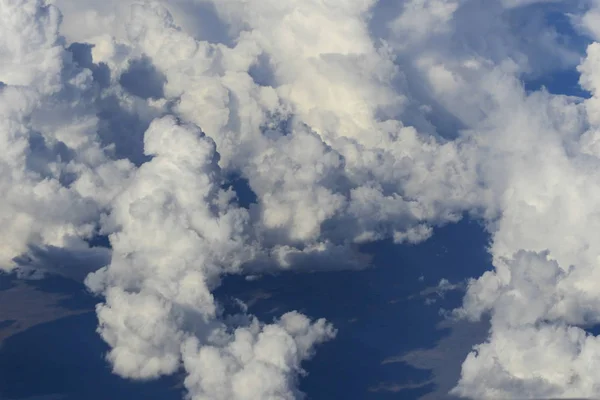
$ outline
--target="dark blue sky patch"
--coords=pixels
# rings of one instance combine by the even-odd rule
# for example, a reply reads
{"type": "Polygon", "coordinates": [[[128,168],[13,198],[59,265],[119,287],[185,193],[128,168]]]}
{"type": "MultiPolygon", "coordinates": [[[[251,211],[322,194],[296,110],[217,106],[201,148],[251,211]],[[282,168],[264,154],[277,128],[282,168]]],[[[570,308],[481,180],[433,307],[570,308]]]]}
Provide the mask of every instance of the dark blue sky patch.
{"type": "Polygon", "coordinates": [[[104,63],[94,64],[92,54],[93,45],[86,43],[80,43],[74,42],[67,49],[72,55],[74,61],[81,67],[90,69],[95,82],[99,84],[101,88],[109,87],[111,74],[109,67],[104,63]]]}
{"type": "Polygon", "coordinates": [[[586,99],[591,98],[591,93],[580,86],[579,83],[580,73],[574,68],[570,69],[560,70],[536,79],[524,80],[524,88],[529,93],[545,88],[549,93],[580,97],[586,99]]]}
{"type": "Polygon", "coordinates": [[[82,283],[56,275],[49,275],[43,279],[26,281],[28,285],[42,292],[58,294],[65,294],[65,297],[59,301],[57,305],[70,310],[82,310],[93,309],[100,300],[99,298],[91,296],[87,289],[82,283]]]}
{"type": "Polygon", "coordinates": [[[15,274],[11,273],[7,273],[2,271],[0,271],[0,291],[7,290],[16,286],[16,282],[18,282],[18,279],[15,274]]]}
{"type": "Polygon", "coordinates": [[[275,80],[274,72],[270,63],[269,55],[262,54],[258,56],[256,61],[250,68],[248,72],[253,79],[255,83],[261,86],[274,86],[275,80]]]}
{"type": "Polygon", "coordinates": [[[60,394],[64,396],[61,400],[129,400],[133,399],[156,400],[180,400],[183,393],[177,376],[146,382],[139,382],[123,379],[111,373],[110,365],[102,357],[109,349],[96,332],[97,322],[94,312],[65,318],[37,326],[7,339],[0,348],[0,399],[18,399],[51,394],[60,394]]]}
{"type": "Polygon", "coordinates": [[[1,321],[0,322],[0,329],[3,329],[9,327],[18,321],[14,320],[3,320],[1,321]]]}
{"type": "Polygon", "coordinates": [[[256,194],[252,190],[249,184],[248,180],[239,174],[231,174],[228,178],[226,182],[223,186],[226,189],[231,188],[235,191],[239,205],[247,209],[253,204],[257,204],[258,200],[256,194]]]}
{"type": "Polygon", "coordinates": [[[114,156],[119,159],[127,159],[137,166],[149,161],[151,157],[144,154],[144,135],[149,126],[151,121],[146,120],[120,107],[119,103],[119,99],[114,96],[108,96],[100,100],[98,116],[100,119],[98,133],[103,146],[115,145],[115,152],[114,156]]]}
{"type": "MultiPolygon", "coordinates": [[[[297,310],[315,318],[325,317],[339,330],[336,339],[320,346],[314,359],[304,364],[310,375],[301,380],[301,388],[312,400],[327,400],[335,398],[360,399],[417,398],[433,389],[431,385],[394,392],[369,390],[384,382],[412,381],[424,382],[432,378],[430,371],[415,369],[404,363],[382,364],[383,360],[414,349],[434,347],[449,331],[436,329],[437,323],[441,321],[440,308],[452,309],[461,305],[463,292],[459,290],[440,296],[433,290],[444,277],[453,283],[462,282],[471,277],[475,277],[492,268],[490,257],[486,250],[490,237],[478,223],[466,220],[437,229],[431,239],[418,245],[395,245],[390,240],[362,246],[362,250],[373,255],[374,267],[360,271],[347,271],[304,273],[286,273],[264,276],[256,280],[248,281],[239,276],[226,277],[221,287],[216,290],[215,296],[231,312],[239,311],[232,298],[239,298],[249,306],[249,311],[267,323],[290,310],[297,310]],[[427,298],[436,300],[431,304],[425,304],[427,298]]],[[[447,361],[458,369],[461,359],[447,361]]]]}
{"type": "Polygon", "coordinates": [[[91,247],[98,247],[111,248],[110,241],[108,235],[107,235],[96,234],[86,241],[90,246],[91,247]]]}
{"type": "Polygon", "coordinates": [[[129,93],[144,99],[158,99],[164,97],[164,86],[166,82],[165,76],[154,67],[151,60],[144,56],[138,59],[130,61],[128,69],[120,76],[119,81],[120,85],[129,93]]]}

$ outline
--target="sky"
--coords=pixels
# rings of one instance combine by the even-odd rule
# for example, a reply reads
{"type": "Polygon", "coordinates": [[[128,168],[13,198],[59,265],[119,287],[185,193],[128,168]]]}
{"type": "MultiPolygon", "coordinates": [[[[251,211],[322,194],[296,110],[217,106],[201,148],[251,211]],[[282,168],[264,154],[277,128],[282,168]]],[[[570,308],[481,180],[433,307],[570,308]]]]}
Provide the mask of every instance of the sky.
{"type": "Polygon", "coordinates": [[[446,317],[466,321],[490,320],[488,336],[466,356],[450,394],[468,398],[599,397],[600,379],[595,372],[600,356],[600,341],[591,329],[600,323],[600,292],[596,284],[600,249],[593,238],[600,225],[596,204],[600,194],[600,24],[600,4],[595,0],[178,0],[136,1],[0,0],[0,223],[0,269],[26,280],[57,274],[80,281],[97,297],[98,333],[109,349],[106,356],[114,374],[130,380],[152,380],[182,372],[185,397],[194,400],[300,399],[304,364],[338,335],[335,324],[323,317],[308,318],[299,307],[268,320],[253,314],[242,300],[233,314],[214,295],[224,280],[234,275],[250,281],[267,273],[331,273],[372,268],[375,260],[364,246],[385,241],[408,246],[434,239],[439,229],[467,218],[478,222],[491,238],[485,247],[493,267],[468,281],[463,301],[446,317]]]}

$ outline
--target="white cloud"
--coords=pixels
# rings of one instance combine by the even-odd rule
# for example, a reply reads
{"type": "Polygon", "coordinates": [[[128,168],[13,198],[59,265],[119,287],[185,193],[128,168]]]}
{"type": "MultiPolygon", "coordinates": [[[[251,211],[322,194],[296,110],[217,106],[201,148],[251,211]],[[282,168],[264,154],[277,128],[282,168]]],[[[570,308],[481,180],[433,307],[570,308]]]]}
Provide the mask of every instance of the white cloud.
{"type": "Polygon", "coordinates": [[[323,320],[312,323],[304,316],[295,312],[283,314],[280,320],[273,324],[262,326],[255,320],[247,327],[237,329],[231,334],[225,334],[220,340],[219,346],[199,346],[197,339],[193,338],[186,341],[182,348],[184,364],[189,373],[185,383],[192,393],[192,399],[238,400],[265,399],[295,399],[301,395],[295,388],[295,376],[303,373],[299,363],[312,355],[314,345],[334,337],[335,331],[323,320]]]}
{"type": "MultiPolygon", "coordinates": [[[[580,66],[581,84],[595,96],[585,101],[542,91],[526,93],[521,80],[578,64],[579,56],[529,1],[407,0],[389,23],[385,40],[377,43],[369,30],[379,4],[372,0],[213,1],[205,3],[219,17],[220,41],[193,27],[190,1],[52,2],[66,13],[61,37],[59,9],[36,0],[0,0],[0,71],[0,173],[1,268],[14,268],[14,259],[30,251],[39,265],[43,249],[66,248],[77,258],[98,253],[85,242],[98,233],[110,235],[111,263],[86,277],[87,286],[105,299],[98,307],[99,332],[111,348],[108,357],[116,374],[140,380],[184,369],[191,399],[284,399],[300,397],[296,387],[302,361],[313,355],[314,346],[335,336],[332,325],[292,312],[267,325],[248,315],[225,320],[211,293],[223,275],[277,268],[309,270],[361,267],[369,263],[356,249],[356,243],[391,238],[400,243],[427,240],[435,226],[459,220],[466,212],[484,219],[492,236],[491,251],[495,269],[472,281],[459,315],[476,320],[484,313],[492,314],[491,336],[465,362],[456,393],[471,397],[597,396],[598,388],[590,365],[597,356],[596,339],[581,328],[599,322],[599,292],[594,288],[599,251],[593,239],[600,225],[596,205],[599,183],[598,44],[592,44],[580,66]],[[222,188],[230,172],[246,178],[258,201],[246,209],[237,204],[234,192],[222,188]]],[[[594,8],[576,20],[593,34],[594,8]]]]}
{"type": "Polygon", "coordinates": [[[2,197],[0,216],[2,223],[2,244],[0,248],[0,268],[9,269],[14,267],[13,258],[27,251],[28,246],[86,247],[82,240],[93,236],[98,226],[100,214],[110,200],[110,195],[131,167],[127,161],[112,161],[101,146],[96,132],[98,121],[95,104],[92,99],[98,89],[90,70],[80,68],[63,47],[58,32],[60,13],[53,6],[44,6],[41,1],[7,1],[1,2],[0,15],[4,31],[0,48],[3,61],[0,76],[4,86],[0,88],[0,140],[3,150],[0,161],[2,197]]]}
{"type": "Polygon", "coordinates": [[[0,55],[3,60],[0,72],[0,80],[6,84],[17,85],[25,85],[36,84],[40,89],[53,90],[58,84],[61,61],[60,54],[62,49],[58,45],[58,27],[61,15],[57,8],[52,6],[45,6],[43,1],[14,0],[3,2],[3,6],[0,12],[1,24],[0,55]],[[25,30],[19,30],[23,27],[29,27],[25,30]]]}
{"type": "Polygon", "coordinates": [[[241,171],[258,197],[258,204],[252,212],[261,218],[257,228],[268,241],[273,236],[290,244],[306,241],[333,240],[338,243],[379,239],[409,231],[424,221],[439,222],[456,220],[465,209],[464,198],[474,203],[485,196],[477,185],[470,145],[440,142],[420,134],[396,119],[404,108],[405,98],[392,87],[399,74],[388,49],[375,47],[370,38],[364,13],[370,4],[342,5],[349,8],[340,14],[341,3],[303,3],[301,15],[292,7],[246,4],[252,8],[243,13],[229,4],[214,4],[224,17],[244,27],[234,48],[197,41],[175,26],[170,16],[160,9],[138,6],[132,16],[130,34],[131,46],[140,46],[167,79],[166,96],[180,99],[176,109],[183,117],[197,124],[215,140],[221,156],[220,165],[227,170],[241,171]],[[273,80],[268,87],[254,82],[251,69],[264,54],[273,80]],[[306,19],[332,32],[315,39],[307,32],[292,30],[293,24],[304,24],[306,19]],[[256,16],[261,7],[278,15],[273,21],[288,21],[283,26],[266,26],[267,21],[256,16]],[[330,20],[326,25],[319,23],[324,17],[330,20]]]}
{"type": "MultiPolygon", "coordinates": [[[[513,105],[503,105],[487,122],[488,131],[477,132],[483,143],[491,144],[490,151],[496,153],[501,167],[496,167],[487,180],[498,183],[502,214],[494,224],[491,251],[496,269],[471,283],[461,312],[472,318],[478,318],[484,311],[492,314],[492,332],[488,342],[477,348],[465,362],[456,393],[471,397],[593,397],[598,394],[589,360],[596,358],[595,338],[581,329],[598,323],[598,292],[594,287],[598,250],[592,238],[598,224],[598,216],[594,204],[598,183],[598,159],[589,143],[595,132],[595,98],[580,102],[568,98],[541,93],[526,94],[512,92],[503,100],[513,105]]],[[[582,65],[582,83],[593,90],[593,73],[590,67],[594,61],[595,44],[589,47],[589,57],[582,65]]]]}
{"type": "Polygon", "coordinates": [[[518,396],[522,398],[591,398],[597,393],[598,382],[594,370],[599,350],[597,337],[587,335],[583,330],[575,327],[562,325],[545,325],[538,327],[525,325],[509,330],[493,330],[487,342],[476,347],[475,351],[469,354],[463,365],[461,380],[454,393],[471,398],[494,398],[518,396]]]}
{"type": "Polygon", "coordinates": [[[110,239],[113,252],[111,265],[89,275],[86,282],[91,289],[106,296],[106,302],[97,308],[101,335],[112,348],[108,355],[115,372],[126,377],[142,379],[173,373],[183,366],[187,373],[185,384],[192,399],[254,399],[272,396],[291,399],[296,374],[300,373],[300,362],[310,356],[314,345],[333,337],[333,328],[322,319],[313,324],[305,316],[295,313],[284,315],[277,325],[262,325],[253,320],[248,327],[238,327],[232,337],[219,317],[219,311],[211,292],[223,274],[239,272],[242,263],[253,258],[257,250],[248,237],[248,212],[232,203],[232,193],[220,188],[221,179],[214,142],[193,125],[179,125],[174,116],[154,120],[144,137],[145,153],[154,157],[139,167],[124,190],[116,198],[105,224],[115,230],[110,239]],[[235,351],[247,351],[239,356],[235,351]]]}

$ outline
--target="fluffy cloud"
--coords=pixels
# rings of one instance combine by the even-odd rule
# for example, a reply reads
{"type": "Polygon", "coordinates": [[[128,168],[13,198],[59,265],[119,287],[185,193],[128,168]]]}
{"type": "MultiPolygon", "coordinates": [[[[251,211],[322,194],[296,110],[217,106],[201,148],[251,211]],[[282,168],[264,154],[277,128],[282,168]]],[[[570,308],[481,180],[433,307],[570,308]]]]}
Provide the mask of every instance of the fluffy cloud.
{"type": "Polygon", "coordinates": [[[306,242],[332,241],[339,244],[379,239],[395,235],[399,238],[427,231],[414,228],[424,222],[440,223],[457,220],[465,209],[477,208],[486,191],[478,185],[471,144],[439,141],[404,125],[398,118],[404,108],[405,96],[394,89],[395,81],[401,77],[388,49],[376,47],[370,38],[364,13],[372,4],[355,5],[313,2],[286,7],[260,3],[238,7],[231,3],[215,3],[215,7],[231,25],[241,27],[235,47],[198,41],[177,27],[163,8],[135,6],[131,15],[129,40],[144,51],[166,78],[165,96],[178,99],[177,112],[210,134],[219,149],[222,168],[243,174],[258,197],[258,204],[250,212],[258,217],[257,232],[269,242],[274,236],[290,245],[306,242]],[[294,26],[312,24],[329,30],[316,36],[300,30],[292,36],[287,32],[294,26]],[[266,25],[263,15],[275,14],[273,21],[287,21],[279,26],[266,25]],[[269,77],[270,82],[263,82],[255,76],[260,73],[269,77]]]}
{"type": "Polygon", "coordinates": [[[1,120],[0,139],[3,149],[0,164],[2,172],[0,184],[3,195],[0,210],[2,225],[2,245],[0,249],[0,267],[7,270],[14,267],[13,259],[27,251],[28,246],[51,246],[83,249],[87,247],[83,240],[92,237],[97,230],[100,216],[122,177],[126,176],[131,166],[127,161],[112,160],[101,144],[96,132],[98,122],[93,97],[97,90],[91,71],[79,67],[62,45],[62,40],[58,35],[59,12],[54,6],[46,6],[40,1],[4,1],[0,10],[3,33],[0,48],[3,60],[0,76],[0,110],[1,120]]]}
{"type": "Polygon", "coordinates": [[[209,341],[218,344],[201,346],[196,338],[191,338],[184,342],[182,350],[184,364],[189,373],[184,383],[190,390],[193,399],[214,399],[219,400],[232,399],[246,400],[263,398],[268,399],[294,399],[302,396],[295,388],[295,377],[303,372],[299,363],[312,355],[314,345],[331,338],[335,335],[335,331],[322,319],[313,324],[304,316],[295,312],[283,314],[280,320],[273,324],[262,326],[255,320],[247,327],[239,328],[231,334],[223,333],[223,336],[209,341]]]}
{"type": "MultiPolygon", "coordinates": [[[[495,269],[470,283],[463,307],[455,314],[472,320],[491,313],[493,325],[487,342],[477,347],[465,362],[455,393],[468,397],[597,396],[599,391],[591,367],[598,354],[595,338],[583,329],[600,321],[598,292],[594,287],[598,250],[592,239],[600,221],[595,210],[599,180],[598,43],[590,44],[583,62],[567,37],[549,24],[541,11],[544,1],[410,0],[399,2],[390,16],[381,17],[381,2],[328,0],[172,1],[82,1],[0,0],[0,110],[1,230],[0,267],[11,270],[17,264],[58,272],[52,257],[58,248],[69,253],[69,259],[91,258],[108,264],[87,276],[86,285],[105,300],[97,308],[100,335],[111,347],[108,357],[116,374],[143,380],[185,369],[185,385],[192,399],[289,399],[302,396],[296,388],[302,361],[312,356],[315,346],[335,336],[332,325],[292,312],[267,325],[246,314],[226,318],[211,294],[223,275],[278,269],[316,270],[363,267],[369,259],[356,251],[356,243],[390,238],[399,243],[416,243],[434,234],[434,226],[459,220],[466,212],[483,220],[493,237],[490,247],[495,269]],[[581,86],[594,95],[586,100],[524,89],[522,81],[579,64],[581,86]],[[246,179],[257,201],[244,209],[226,184],[231,174],[246,179]],[[111,250],[89,247],[97,234],[109,235],[111,250]],[[196,27],[195,18],[210,12],[213,32],[196,27]]],[[[583,1],[572,7],[559,1],[580,30],[594,36],[595,3],[583,1]]]]}
{"type": "MultiPolygon", "coordinates": [[[[593,204],[598,183],[598,159],[593,152],[595,98],[580,102],[543,93],[510,95],[511,101],[520,109],[505,107],[498,109],[500,120],[490,123],[494,131],[479,135],[492,140],[494,152],[500,152],[504,170],[489,177],[500,184],[502,216],[495,222],[491,250],[496,268],[470,284],[461,313],[470,318],[479,318],[484,311],[492,313],[492,332],[488,342],[480,346],[465,362],[461,380],[455,391],[466,396],[595,397],[598,385],[594,381],[590,361],[596,357],[595,338],[581,329],[595,325],[600,321],[597,307],[599,296],[592,283],[596,275],[598,251],[591,234],[597,227],[598,217],[593,204]],[[541,369],[537,363],[553,363],[551,359],[561,360],[565,368],[541,369]],[[525,356],[519,360],[510,358],[522,353],[533,339],[538,344],[525,356]],[[498,350],[501,346],[508,356],[500,356],[498,350]],[[512,122],[506,124],[509,114],[512,122]]],[[[582,83],[592,90],[594,77],[590,75],[596,44],[590,46],[588,59],[582,64],[582,83]]]]}
{"type": "Polygon", "coordinates": [[[248,236],[248,211],[233,204],[233,192],[221,188],[221,179],[214,142],[193,125],[180,125],[173,116],[154,120],[144,135],[144,150],[152,159],[137,169],[122,192],[116,196],[110,213],[104,224],[115,231],[109,238],[113,252],[111,264],[88,276],[86,283],[93,290],[106,296],[106,302],[98,306],[99,332],[112,348],[108,355],[115,372],[123,376],[142,379],[173,373],[183,366],[188,374],[185,383],[192,399],[209,399],[292,398],[295,376],[301,372],[300,362],[310,356],[314,345],[334,336],[333,328],[323,320],[312,324],[305,316],[295,313],[284,315],[277,324],[263,325],[254,320],[248,327],[242,326],[230,334],[227,326],[219,320],[220,313],[211,293],[222,274],[239,272],[241,265],[254,257],[257,250],[248,236]]]}

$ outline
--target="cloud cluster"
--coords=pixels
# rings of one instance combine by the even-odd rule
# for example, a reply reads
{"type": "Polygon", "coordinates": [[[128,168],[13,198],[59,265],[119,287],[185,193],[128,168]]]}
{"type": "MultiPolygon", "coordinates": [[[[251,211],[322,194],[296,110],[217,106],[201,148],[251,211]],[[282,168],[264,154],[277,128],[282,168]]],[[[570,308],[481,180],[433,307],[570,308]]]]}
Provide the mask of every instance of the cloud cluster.
{"type": "Polygon", "coordinates": [[[120,183],[132,167],[128,161],[110,159],[109,150],[101,144],[97,134],[98,120],[94,101],[97,85],[90,70],[79,67],[65,48],[58,31],[60,12],[54,7],[45,5],[40,1],[4,1],[0,10],[3,31],[0,52],[3,60],[0,75],[0,104],[1,123],[0,135],[3,151],[0,157],[2,202],[0,209],[2,225],[2,244],[0,248],[0,264],[4,270],[14,268],[14,258],[26,252],[29,246],[52,246],[84,251],[89,247],[85,241],[96,233],[101,212],[107,206],[120,183]]]}
{"type": "Polygon", "coordinates": [[[391,238],[397,243],[414,243],[427,239],[438,225],[454,222],[469,214],[483,221],[493,237],[490,247],[495,269],[471,282],[458,316],[474,320],[491,313],[491,336],[466,359],[455,393],[467,397],[514,397],[597,396],[600,390],[592,368],[600,353],[587,328],[600,322],[599,293],[594,287],[599,251],[592,238],[600,223],[595,207],[600,178],[599,43],[590,44],[582,61],[570,37],[550,23],[544,10],[552,4],[559,16],[569,15],[572,31],[596,39],[597,4],[593,1],[407,0],[401,2],[325,0],[133,1],[0,0],[0,172],[1,269],[23,265],[73,276],[78,275],[55,260],[60,251],[67,260],[93,260],[85,284],[105,300],[97,308],[100,335],[111,347],[108,357],[116,374],[136,379],[148,379],[185,370],[185,386],[192,399],[293,399],[301,396],[296,387],[302,361],[312,356],[315,346],[336,336],[331,324],[291,312],[268,324],[247,315],[226,316],[211,294],[223,275],[282,269],[332,269],[365,267],[369,259],[356,250],[359,243],[391,238]],[[581,87],[593,94],[588,100],[525,88],[522,82],[579,65],[581,87]],[[245,206],[228,185],[231,175],[245,179],[257,200],[245,206]],[[98,235],[108,235],[111,249],[93,247],[98,235]]]}
{"type": "Polygon", "coordinates": [[[599,293],[593,285],[597,272],[598,250],[591,233],[598,227],[598,215],[594,205],[597,195],[599,158],[593,142],[597,131],[594,79],[597,43],[588,47],[588,56],[579,68],[582,73],[581,82],[594,96],[582,102],[545,93],[510,95],[518,108],[511,108],[492,118],[501,118],[503,122],[492,123],[492,131],[480,133],[481,137],[487,136],[496,151],[501,151],[503,167],[501,203],[502,215],[495,223],[491,248],[495,269],[471,283],[460,314],[476,319],[486,311],[492,314],[492,327],[489,341],[476,348],[463,365],[463,375],[455,392],[466,396],[593,397],[598,394],[598,382],[593,371],[598,354],[594,344],[598,339],[584,330],[600,323],[598,309],[599,293]]]}
{"type": "Polygon", "coordinates": [[[108,355],[115,372],[126,377],[145,379],[176,372],[183,366],[187,373],[185,384],[192,399],[213,399],[296,398],[293,392],[295,376],[301,372],[300,362],[311,355],[313,346],[334,336],[334,329],[322,319],[312,324],[303,314],[287,313],[277,323],[264,325],[255,320],[226,323],[220,320],[220,311],[211,293],[222,274],[238,272],[243,263],[254,258],[257,250],[249,235],[249,212],[235,204],[232,191],[221,188],[222,179],[214,144],[197,126],[180,124],[172,115],[153,121],[144,136],[144,151],[153,158],[142,165],[133,173],[123,191],[115,197],[110,213],[104,222],[104,228],[114,230],[110,237],[112,256],[110,265],[87,276],[86,283],[90,289],[105,296],[106,302],[98,306],[99,332],[112,349],[108,355]]]}
{"type": "Polygon", "coordinates": [[[89,245],[98,234],[110,234],[110,264],[87,277],[88,288],[104,296],[106,302],[98,306],[99,332],[112,349],[107,356],[117,374],[144,380],[184,368],[189,372],[186,384],[193,399],[296,398],[295,377],[302,372],[300,362],[312,355],[314,345],[333,337],[336,331],[322,319],[313,323],[301,314],[288,313],[272,324],[262,324],[248,316],[236,321],[224,322],[210,292],[222,274],[237,272],[242,262],[253,259],[257,246],[249,235],[249,212],[233,203],[233,191],[222,189],[223,181],[213,140],[207,138],[197,126],[181,123],[173,116],[154,119],[142,137],[145,162],[135,158],[135,132],[127,131],[128,116],[135,115],[133,129],[139,129],[148,121],[168,112],[168,102],[140,98],[114,72],[126,74],[136,58],[109,46],[95,51],[81,43],[67,44],[57,33],[62,14],[53,6],[37,1],[4,1],[0,4],[4,33],[1,51],[9,62],[2,64],[1,108],[3,153],[2,158],[2,268],[9,270],[19,264],[71,275],[59,261],[51,262],[61,248],[63,261],[70,257],[106,262],[106,250],[89,245]],[[111,53],[113,65],[94,61],[95,55],[111,53]],[[217,357],[221,357],[222,370],[215,370],[217,357]]]}

